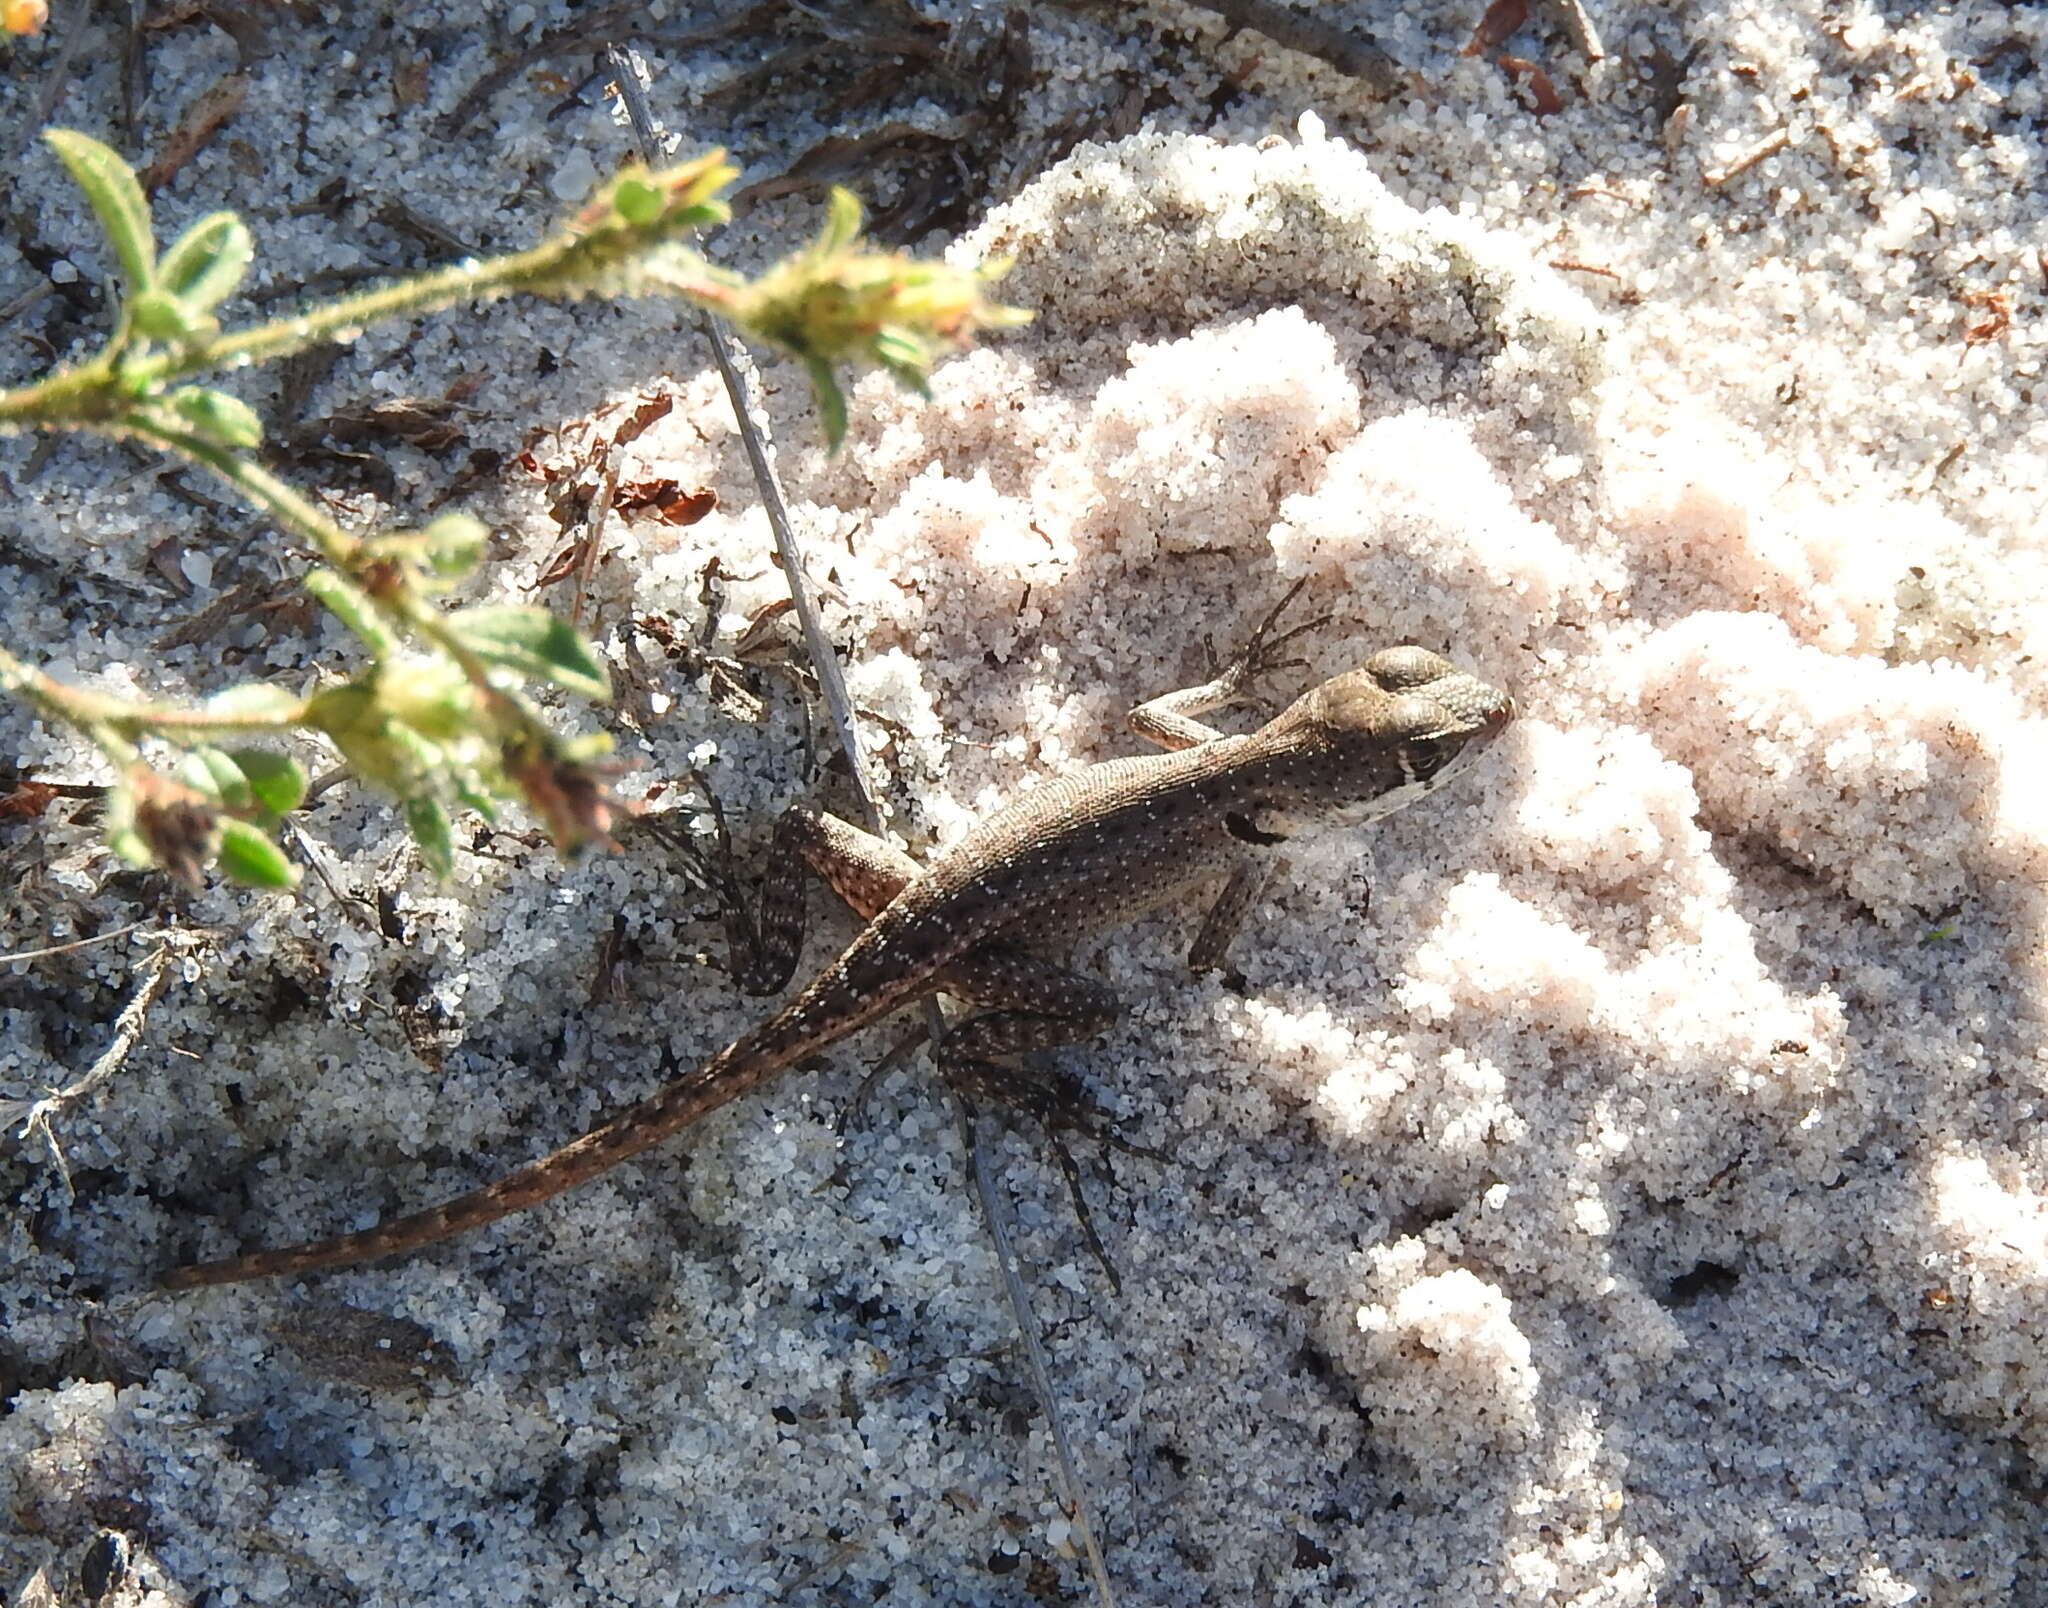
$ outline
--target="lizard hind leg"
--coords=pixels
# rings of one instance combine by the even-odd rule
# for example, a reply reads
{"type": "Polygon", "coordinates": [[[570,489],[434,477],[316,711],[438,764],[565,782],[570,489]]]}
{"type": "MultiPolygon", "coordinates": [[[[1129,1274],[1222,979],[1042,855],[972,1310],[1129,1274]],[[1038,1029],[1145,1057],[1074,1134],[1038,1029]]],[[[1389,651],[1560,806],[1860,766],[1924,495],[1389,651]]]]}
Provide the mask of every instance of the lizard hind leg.
{"type": "Polygon", "coordinates": [[[775,829],[771,859],[758,899],[751,907],[729,875],[721,880],[720,897],[728,939],[731,973],[742,990],[753,995],[773,994],[785,987],[796,970],[807,925],[804,874],[806,866],[864,921],[870,920],[922,871],[917,862],[887,841],[826,812],[797,803],[783,813],[775,829]]]}
{"type": "Polygon", "coordinates": [[[1159,1153],[1126,1141],[1117,1131],[1115,1120],[1065,1074],[1015,1058],[1072,1044],[1106,1031],[1121,1011],[1115,995],[1108,988],[1035,955],[997,945],[984,947],[947,969],[943,991],[986,1009],[954,1023],[933,1051],[940,1072],[971,1115],[981,1099],[1034,1118],[1042,1128],[1067,1185],[1082,1234],[1116,1293],[1121,1291],[1121,1279],[1097,1231],[1066,1134],[1077,1131],[1127,1153],[1157,1158],[1159,1153]]]}
{"type": "Polygon", "coordinates": [[[1108,1030],[1122,1010],[1113,990],[1030,952],[989,944],[947,967],[941,990],[981,1009],[951,1025],[933,1051],[939,1072],[954,1089],[1033,1116],[1050,1127],[1094,1128],[1092,1122],[1074,1117],[1094,1109],[1067,1078],[1011,1063],[1011,1058],[1079,1043],[1108,1030]]]}
{"type": "Polygon", "coordinates": [[[943,973],[941,991],[983,1009],[954,1023],[934,1049],[935,1064],[950,1086],[970,1100],[978,1097],[1036,1119],[1056,1141],[1062,1132],[1078,1132],[1128,1154],[1158,1159],[1161,1153],[1123,1139],[1113,1118],[1063,1072],[1016,1059],[1034,1052],[1063,1048],[1107,1032],[1122,1011],[1114,990],[1031,952],[991,943],[956,962],[943,973]]]}

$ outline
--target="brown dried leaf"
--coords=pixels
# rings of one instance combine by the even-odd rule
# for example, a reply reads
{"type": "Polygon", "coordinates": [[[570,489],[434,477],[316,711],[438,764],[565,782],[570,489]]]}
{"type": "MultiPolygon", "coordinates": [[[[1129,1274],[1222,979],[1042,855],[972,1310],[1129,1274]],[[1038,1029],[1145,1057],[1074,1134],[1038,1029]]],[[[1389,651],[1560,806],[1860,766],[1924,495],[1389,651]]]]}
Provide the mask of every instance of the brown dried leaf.
{"type": "Polygon", "coordinates": [[[615,914],[611,927],[601,944],[588,993],[588,1004],[597,1005],[625,997],[627,991],[625,981],[632,959],[632,947],[623,915],[615,914]]]}
{"type": "Polygon", "coordinates": [[[608,444],[618,446],[629,444],[674,410],[675,402],[674,393],[663,390],[640,395],[606,409],[598,415],[597,421],[608,444]]]}
{"type": "Polygon", "coordinates": [[[407,109],[420,105],[425,101],[429,89],[432,57],[424,52],[412,56],[400,62],[393,73],[393,98],[398,107],[407,109]]]}
{"type": "Polygon", "coordinates": [[[592,538],[586,534],[566,544],[551,555],[534,581],[529,584],[528,591],[535,592],[559,583],[575,574],[583,566],[592,538]]]}
{"type": "Polygon", "coordinates": [[[232,619],[251,610],[261,595],[261,589],[251,583],[238,583],[198,612],[188,617],[158,637],[153,644],[159,650],[200,645],[210,640],[232,619]]]}
{"type": "Polygon", "coordinates": [[[467,443],[466,431],[459,421],[463,411],[458,401],[449,398],[403,397],[383,399],[364,407],[343,409],[329,416],[324,425],[326,437],[343,446],[362,446],[382,440],[396,440],[434,454],[467,443]]]}
{"type": "Polygon", "coordinates": [[[1531,92],[1533,112],[1539,116],[1553,115],[1563,110],[1563,103],[1550,76],[1542,66],[1528,59],[1504,55],[1499,58],[1500,65],[1516,78],[1526,82],[1531,92]]]}
{"type": "Polygon", "coordinates": [[[21,780],[12,791],[0,796],[0,820],[19,820],[32,819],[42,815],[51,801],[60,796],[60,789],[49,784],[31,780],[21,780]]]}
{"type": "Polygon", "coordinates": [[[194,588],[181,568],[181,555],[187,544],[181,536],[169,536],[158,542],[149,550],[148,559],[150,567],[159,574],[175,595],[181,599],[189,596],[194,588]]]}
{"type": "Polygon", "coordinates": [[[795,608],[792,599],[784,598],[766,605],[750,621],[734,650],[734,657],[742,659],[771,645],[781,644],[784,635],[778,623],[795,608]]]}
{"type": "Polygon", "coordinates": [[[606,781],[619,770],[616,764],[599,765],[569,760],[534,749],[508,746],[501,756],[503,768],[523,794],[528,806],[542,819],[557,850],[565,855],[593,843],[615,852],[617,845],[610,836],[610,826],[618,813],[634,807],[612,796],[606,781]]]}
{"type": "Polygon", "coordinates": [[[620,484],[614,504],[615,510],[624,513],[651,513],[664,524],[686,526],[697,523],[717,507],[718,500],[715,492],[707,488],[687,493],[673,480],[647,480],[620,484]]]}
{"type": "Polygon", "coordinates": [[[1503,43],[1525,24],[1530,7],[1529,0],[1492,0],[1460,54],[1467,57],[1481,55],[1491,51],[1503,43]]]}
{"type": "Polygon", "coordinates": [[[136,767],[131,769],[130,781],[135,793],[134,827],[156,865],[195,893],[203,887],[202,869],[218,847],[220,823],[212,802],[168,777],[136,767]]]}
{"type": "Polygon", "coordinates": [[[649,614],[638,617],[636,621],[639,630],[651,638],[667,652],[676,652],[687,646],[685,640],[676,629],[673,621],[665,616],[649,614]]]}
{"type": "Polygon", "coordinates": [[[2009,299],[2002,291],[1965,291],[1958,298],[1963,306],[1987,311],[1988,317],[1965,328],[1964,339],[1966,346],[1976,346],[1990,343],[2008,331],[2014,323],[2009,299]]]}
{"type": "Polygon", "coordinates": [[[249,82],[247,75],[239,72],[226,76],[192,102],[183,121],[168,139],[161,154],[138,177],[145,194],[152,194],[163,187],[212,141],[216,134],[239,114],[246,98],[249,82]]]}
{"type": "Polygon", "coordinates": [[[381,1390],[415,1387],[432,1378],[454,1381],[458,1376],[451,1356],[429,1330],[409,1320],[333,1302],[317,1302],[293,1309],[272,1326],[271,1333],[316,1374],[330,1380],[381,1390]]]}
{"type": "Polygon", "coordinates": [[[321,496],[333,506],[352,506],[340,489],[345,486],[364,492],[387,504],[396,501],[399,490],[396,472],[386,457],[374,451],[294,441],[289,444],[288,462],[302,470],[319,475],[327,484],[321,496]]]}
{"type": "Polygon", "coordinates": [[[767,702],[748,682],[744,668],[737,661],[721,657],[707,659],[707,692],[717,710],[727,719],[751,725],[758,725],[767,717],[767,702]]]}

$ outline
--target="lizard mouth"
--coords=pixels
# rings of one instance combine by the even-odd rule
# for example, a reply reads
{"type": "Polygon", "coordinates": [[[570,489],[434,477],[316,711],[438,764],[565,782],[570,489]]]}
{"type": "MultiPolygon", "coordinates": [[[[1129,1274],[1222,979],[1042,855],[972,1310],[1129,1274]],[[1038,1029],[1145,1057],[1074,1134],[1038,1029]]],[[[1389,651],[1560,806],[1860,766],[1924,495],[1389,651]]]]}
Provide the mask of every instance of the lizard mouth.
{"type": "Polygon", "coordinates": [[[1481,729],[1476,740],[1483,745],[1497,738],[1516,717],[1517,710],[1513,696],[1504,693],[1499,695],[1499,704],[1485,715],[1481,729]]]}
{"type": "Polygon", "coordinates": [[[1466,733],[1458,758],[1468,759],[1490,746],[1514,720],[1518,711],[1512,696],[1474,680],[1469,688],[1461,689],[1463,696],[1440,700],[1466,733]]]}

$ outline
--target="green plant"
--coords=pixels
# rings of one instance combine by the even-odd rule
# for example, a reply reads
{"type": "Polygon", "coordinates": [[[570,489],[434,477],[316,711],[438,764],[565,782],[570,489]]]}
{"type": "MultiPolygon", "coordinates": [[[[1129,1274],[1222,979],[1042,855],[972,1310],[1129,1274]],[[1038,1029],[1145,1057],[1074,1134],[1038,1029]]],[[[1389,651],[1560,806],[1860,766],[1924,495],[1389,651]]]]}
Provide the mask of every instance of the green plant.
{"type": "Polygon", "coordinates": [[[600,774],[603,738],[564,739],[545,723],[526,691],[547,683],[599,702],[610,694],[601,659],[572,628],[537,607],[444,608],[435,599],[477,567],[488,531],[469,515],[447,514],[418,529],[352,534],[257,459],[262,426],[247,404],[199,377],[276,359],[369,326],[516,292],[552,298],[670,294],[792,354],[811,376],[829,445],[844,436],[846,406],[835,375],[842,365],[879,366],[918,391],[941,352],[1030,315],[987,301],[984,289],[1005,265],[966,271],[863,249],[859,202],[836,191],[820,239],[753,282],[711,266],[686,240],[729,215],[719,195],[737,174],[717,151],[665,171],[622,171],[564,227],[527,251],[460,263],[243,329],[224,332],[215,313],[253,261],[251,235],[233,212],[209,214],[159,253],[146,198],[131,168],[110,148],[75,131],[49,130],[44,137],[89,200],[120,270],[120,312],[108,341],[91,359],[0,395],[0,430],[78,430],[148,442],[210,472],[321,556],[305,586],[363,645],[369,662],[358,674],[302,697],[262,683],[233,688],[195,707],[115,699],[60,683],[0,648],[0,689],[85,733],[115,767],[107,841],[123,857],[197,882],[206,863],[251,886],[289,886],[296,874],[273,838],[278,819],[303,801],[307,779],[294,759],[237,740],[296,732],[318,737],[360,778],[397,799],[427,863],[444,873],[453,859],[451,808],[523,797],[565,852],[606,837],[612,810],[600,774]],[[152,765],[145,741],[180,751],[169,772],[152,765]]]}

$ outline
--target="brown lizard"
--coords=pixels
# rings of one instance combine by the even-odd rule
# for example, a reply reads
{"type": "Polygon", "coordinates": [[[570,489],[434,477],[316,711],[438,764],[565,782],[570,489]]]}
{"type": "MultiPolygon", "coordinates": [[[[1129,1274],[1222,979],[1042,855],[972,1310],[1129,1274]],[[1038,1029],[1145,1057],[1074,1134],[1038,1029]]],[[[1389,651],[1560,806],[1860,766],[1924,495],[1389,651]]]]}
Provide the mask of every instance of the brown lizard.
{"type": "Polygon", "coordinates": [[[1106,1029],[1119,1010],[1114,993],[1054,958],[1077,938],[1120,925],[1209,883],[1224,882],[1189,956],[1197,970],[1216,965],[1289,844],[1376,820],[1434,792],[1486,748],[1513,717],[1511,698],[1421,647],[1395,647],[1312,689],[1251,735],[1224,735],[1196,717],[1246,699],[1250,682],[1278,666],[1271,652],[1306,626],[1266,642],[1277,608],[1222,677],[1142,704],[1129,715],[1132,729],[1168,752],[1102,762],[1024,794],[923,867],[883,840],[828,815],[800,808],[784,816],[769,912],[741,981],[756,992],[788,981],[802,935],[800,861],[808,862],[868,924],[793,1001],[701,1066],[565,1146],[449,1203],[350,1235],[174,1269],[164,1281],[174,1289],[301,1272],[407,1252],[481,1226],[582,1184],[697,1121],[768,1078],[886,1015],[941,992],[978,1009],[949,1027],[935,1050],[941,1072],[957,1086],[1048,1110],[1053,1097],[1006,1058],[1081,1041],[1106,1029]]]}

